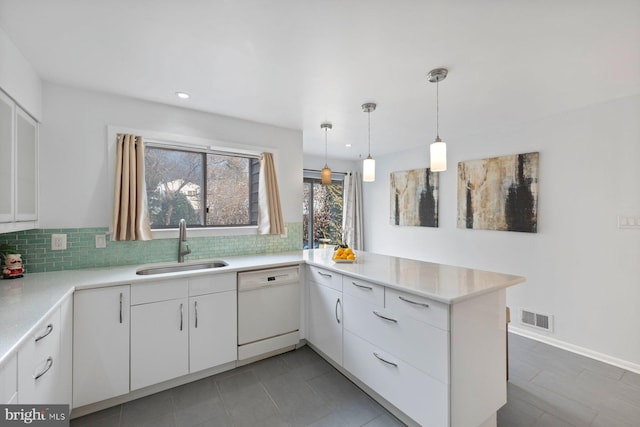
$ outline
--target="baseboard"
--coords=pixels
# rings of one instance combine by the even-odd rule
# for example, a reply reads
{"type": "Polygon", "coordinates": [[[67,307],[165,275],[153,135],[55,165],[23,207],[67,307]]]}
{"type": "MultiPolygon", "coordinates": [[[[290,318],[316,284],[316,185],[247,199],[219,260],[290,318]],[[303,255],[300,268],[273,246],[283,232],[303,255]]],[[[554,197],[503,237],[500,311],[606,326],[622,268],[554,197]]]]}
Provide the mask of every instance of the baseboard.
{"type": "Polygon", "coordinates": [[[640,364],[638,364],[601,353],[579,346],[572,344],[523,328],[509,324],[508,328],[510,332],[528,338],[559,348],[609,364],[632,372],[640,374],[640,364]]]}

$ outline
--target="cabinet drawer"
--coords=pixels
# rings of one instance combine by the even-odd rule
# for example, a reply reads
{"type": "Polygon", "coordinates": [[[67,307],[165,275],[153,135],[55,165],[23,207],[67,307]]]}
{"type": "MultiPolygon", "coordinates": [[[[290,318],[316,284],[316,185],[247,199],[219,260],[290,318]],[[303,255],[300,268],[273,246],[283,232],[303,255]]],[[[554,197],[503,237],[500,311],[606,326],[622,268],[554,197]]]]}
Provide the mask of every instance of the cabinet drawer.
{"type": "Polygon", "coordinates": [[[343,276],[343,293],[353,296],[380,307],[384,307],[384,287],[367,281],[354,278],[347,276],[343,276]]]}
{"type": "Polygon", "coordinates": [[[417,422],[422,426],[433,427],[447,426],[449,417],[448,386],[424,374],[398,358],[380,349],[363,339],[345,330],[344,335],[344,368],[354,375],[395,406],[417,422]]]}
{"type": "Polygon", "coordinates": [[[309,279],[314,282],[321,284],[342,292],[342,275],[329,270],[324,269],[313,266],[309,266],[309,279]]]}
{"type": "Polygon", "coordinates": [[[449,306],[446,304],[410,294],[387,288],[385,296],[385,307],[399,315],[405,315],[434,326],[445,330],[449,330],[449,306]]]}
{"type": "Polygon", "coordinates": [[[63,365],[59,359],[60,349],[60,309],[58,308],[47,318],[36,326],[35,331],[22,346],[18,351],[18,379],[19,403],[32,404],[69,403],[60,401],[61,397],[59,391],[59,371],[63,365]]]}
{"type": "Polygon", "coordinates": [[[449,383],[449,341],[448,332],[416,320],[410,317],[401,315],[365,302],[349,295],[344,295],[344,328],[365,339],[381,349],[396,356],[423,372],[444,383],[449,383]]]}
{"type": "Polygon", "coordinates": [[[194,296],[229,291],[236,291],[236,275],[235,271],[230,273],[216,274],[194,277],[188,279],[188,288],[189,296],[194,296]]]}
{"type": "Polygon", "coordinates": [[[163,281],[135,284],[131,286],[131,305],[136,305],[182,298],[188,297],[189,287],[189,279],[185,278],[180,279],[162,280],[163,281]]]}

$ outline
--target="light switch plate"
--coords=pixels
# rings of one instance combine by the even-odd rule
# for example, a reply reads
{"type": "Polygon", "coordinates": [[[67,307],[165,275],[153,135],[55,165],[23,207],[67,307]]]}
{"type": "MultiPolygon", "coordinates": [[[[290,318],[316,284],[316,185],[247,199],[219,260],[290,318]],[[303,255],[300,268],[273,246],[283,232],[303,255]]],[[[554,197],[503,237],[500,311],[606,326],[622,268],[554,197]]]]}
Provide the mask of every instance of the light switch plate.
{"type": "Polygon", "coordinates": [[[625,229],[640,229],[640,215],[618,215],[617,221],[618,225],[618,228],[625,229]]]}
{"type": "Polygon", "coordinates": [[[51,237],[51,249],[54,250],[66,250],[67,248],[67,235],[65,234],[52,234],[51,237]]]}

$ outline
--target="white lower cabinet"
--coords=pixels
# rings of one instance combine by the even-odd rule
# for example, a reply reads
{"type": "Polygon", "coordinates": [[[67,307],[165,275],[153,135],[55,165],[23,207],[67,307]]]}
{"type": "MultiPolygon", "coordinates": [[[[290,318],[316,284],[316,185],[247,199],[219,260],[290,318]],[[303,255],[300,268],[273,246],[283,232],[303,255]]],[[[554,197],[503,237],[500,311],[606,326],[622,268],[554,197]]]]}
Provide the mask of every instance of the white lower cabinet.
{"type": "Polygon", "coordinates": [[[0,404],[12,404],[17,403],[18,396],[17,381],[17,355],[14,354],[4,361],[2,365],[0,365],[0,404]]]}
{"type": "Polygon", "coordinates": [[[131,306],[131,390],[135,390],[181,376],[189,373],[189,310],[187,298],[170,300],[131,306]]]}
{"type": "Polygon", "coordinates": [[[76,291],[74,297],[73,344],[73,408],[79,407],[129,393],[129,339],[130,317],[129,313],[130,285],[108,287],[76,291]]]}
{"type": "Polygon", "coordinates": [[[68,332],[63,330],[63,325],[61,321],[61,310],[59,306],[50,315],[36,326],[35,332],[30,335],[27,340],[18,350],[18,404],[68,404],[70,395],[68,379],[63,377],[69,374],[65,369],[68,365],[67,359],[70,355],[69,350],[61,348],[61,336],[68,332]]]}
{"type": "Polygon", "coordinates": [[[441,427],[449,425],[448,420],[449,405],[448,400],[448,386],[427,375],[386,351],[381,349],[347,330],[344,331],[344,368],[422,426],[429,427],[441,427]]]}
{"type": "Polygon", "coordinates": [[[309,288],[308,340],[317,348],[339,365],[343,365],[343,333],[342,320],[343,316],[342,307],[342,301],[343,295],[341,291],[310,281],[309,288]]]}
{"type": "Polygon", "coordinates": [[[223,292],[196,296],[189,298],[190,323],[189,328],[189,369],[191,373],[234,361],[237,357],[237,294],[235,290],[223,292]]]}

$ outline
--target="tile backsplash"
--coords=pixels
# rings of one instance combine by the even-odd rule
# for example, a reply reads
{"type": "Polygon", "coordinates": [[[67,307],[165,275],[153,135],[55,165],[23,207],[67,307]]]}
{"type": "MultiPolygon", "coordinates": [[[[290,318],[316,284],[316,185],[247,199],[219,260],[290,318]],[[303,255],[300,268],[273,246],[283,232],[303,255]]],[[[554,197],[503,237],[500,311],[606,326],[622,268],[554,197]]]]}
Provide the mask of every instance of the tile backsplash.
{"type": "MultiPolygon", "coordinates": [[[[113,242],[107,237],[106,248],[96,248],[95,237],[100,234],[104,235],[108,234],[108,227],[98,228],[38,229],[0,234],[0,245],[5,244],[16,247],[22,256],[26,272],[30,273],[125,265],[175,261],[177,257],[177,229],[176,238],[162,239],[147,241],[113,242]],[[67,234],[67,250],[51,250],[51,234],[67,234]]],[[[287,237],[255,235],[204,237],[189,237],[188,241],[192,252],[187,256],[186,261],[227,256],[282,252],[302,249],[302,223],[287,223],[287,237]]]]}

